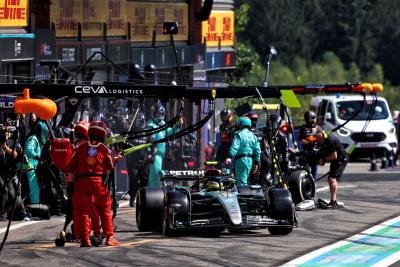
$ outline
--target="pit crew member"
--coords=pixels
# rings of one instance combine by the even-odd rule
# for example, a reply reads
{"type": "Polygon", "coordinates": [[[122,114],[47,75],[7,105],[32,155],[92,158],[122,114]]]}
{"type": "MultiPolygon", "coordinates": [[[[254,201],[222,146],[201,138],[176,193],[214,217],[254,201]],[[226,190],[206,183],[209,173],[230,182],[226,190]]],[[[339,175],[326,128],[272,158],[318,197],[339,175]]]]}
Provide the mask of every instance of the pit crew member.
{"type": "Polygon", "coordinates": [[[237,130],[233,136],[232,144],[229,150],[229,157],[225,159],[225,163],[228,167],[231,163],[233,157],[235,160],[235,176],[236,182],[239,186],[248,184],[248,178],[251,171],[256,172],[259,164],[261,151],[260,144],[257,138],[251,131],[251,120],[246,117],[240,117],[237,123],[237,130]]]}
{"type": "Polygon", "coordinates": [[[118,246],[119,244],[114,235],[114,228],[112,220],[111,199],[104,180],[108,173],[114,169],[114,163],[122,158],[121,153],[113,157],[110,149],[103,143],[107,134],[107,128],[104,122],[96,121],[90,124],[88,132],[89,136],[89,141],[83,143],[77,146],[67,167],[67,171],[73,171],[75,181],[73,197],[73,220],[81,225],[80,229],[81,247],[91,247],[90,234],[91,230],[90,223],[91,202],[94,197],[94,203],[99,213],[103,230],[106,236],[106,246],[118,246]]]}

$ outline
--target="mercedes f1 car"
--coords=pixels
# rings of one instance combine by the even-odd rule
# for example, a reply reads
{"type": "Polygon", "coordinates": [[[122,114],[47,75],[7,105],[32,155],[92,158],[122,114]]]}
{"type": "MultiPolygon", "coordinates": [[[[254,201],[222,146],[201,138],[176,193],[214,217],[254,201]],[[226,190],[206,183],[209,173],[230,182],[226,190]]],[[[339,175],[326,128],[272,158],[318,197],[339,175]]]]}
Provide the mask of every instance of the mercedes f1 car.
{"type": "Polygon", "coordinates": [[[236,186],[234,177],[221,174],[221,170],[209,169],[203,173],[194,173],[190,176],[185,177],[169,174],[162,177],[162,188],[143,187],[140,191],[137,198],[136,215],[137,226],[139,231],[158,230],[168,236],[174,236],[185,230],[203,230],[207,233],[219,234],[225,229],[235,231],[267,228],[272,235],[286,235],[292,232],[293,228],[297,226],[296,215],[290,192],[286,189],[280,188],[270,188],[264,191],[259,185],[247,186],[236,186]]]}

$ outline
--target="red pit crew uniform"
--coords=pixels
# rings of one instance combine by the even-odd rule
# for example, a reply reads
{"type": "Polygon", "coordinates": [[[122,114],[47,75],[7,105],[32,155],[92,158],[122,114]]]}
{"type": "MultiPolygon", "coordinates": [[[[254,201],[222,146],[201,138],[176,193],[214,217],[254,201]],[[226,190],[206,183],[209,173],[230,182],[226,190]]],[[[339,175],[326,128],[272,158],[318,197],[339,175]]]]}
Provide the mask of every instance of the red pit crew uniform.
{"type": "MultiPolygon", "coordinates": [[[[95,236],[100,236],[101,234],[100,216],[94,203],[94,197],[92,197],[90,206],[91,228],[89,223],[89,229],[92,229],[95,236]]],[[[75,221],[74,219],[73,229],[74,233],[74,238],[77,239],[81,239],[81,235],[80,237],[82,226],[82,220],[75,221]]],[[[87,140],[81,139],[77,139],[75,143],[72,148],[74,152],[76,148],[77,147],[86,142],[87,142],[87,140]]],[[[71,184],[69,185],[73,187],[74,178],[73,177],[73,173],[67,173],[67,179],[71,184]]],[[[76,214],[73,215],[74,218],[78,216],[80,216],[76,214]]],[[[73,205],[72,202],[71,205],[73,205]]],[[[70,195],[69,198],[71,197],[70,195]]]]}
{"type": "Polygon", "coordinates": [[[93,142],[84,142],[76,147],[67,169],[74,172],[75,184],[73,198],[73,221],[79,225],[75,229],[79,230],[82,244],[90,244],[90,233],[91,229],[90,225],[91,203],[93,197],[95,207],[99,213],[104,233],[108,239],[114,236],[114,230],[112,221],[111,200],[107,187],[103,184],[102,177],[109,171],[114,170],[114,164],[111,151],[108,147],[101,143],[93,144],[93,142]]]}

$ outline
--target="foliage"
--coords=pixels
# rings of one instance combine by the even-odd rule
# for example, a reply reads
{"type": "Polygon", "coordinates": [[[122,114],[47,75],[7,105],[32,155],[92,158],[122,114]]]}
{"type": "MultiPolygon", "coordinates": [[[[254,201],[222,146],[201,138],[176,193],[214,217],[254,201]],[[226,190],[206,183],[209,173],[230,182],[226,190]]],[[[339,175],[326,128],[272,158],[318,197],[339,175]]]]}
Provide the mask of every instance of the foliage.
{"type": "MultiPolygon", "coordinates": [[[[357,82],[367,81],[384,83],[385,89],[383,96],[387,97],[392,110],[400,108],[400,104],[394,100],[400,98],[400,93],[395,85],[400,84],[400,50],[396,47],[400,40],[400,30],[397,26],[400,22],[400,2],[395,0],[382,1],[372,0],[356,0],[352,1],[338,0],[317,0],[307,1],[285,0],[255,0],[249,1],[237,0],[235,14],[237,42],[237,69],[228,79],[229,84],[242,85],[262,85],[265,75],[265,50],[273,44],[278,51],[278,56],[273,58],[270,63],[270,76],[269,85],[314,84],[357,82]]],[[[295,117],[301,118],[301,115],[308,107],[311,96],[303,96],[299,98],[303,105],[302,109],[293,111],[295,117]]],[[[231,101],[227,102],[232,108],[238,105],[237,101],[231,101]]]]}

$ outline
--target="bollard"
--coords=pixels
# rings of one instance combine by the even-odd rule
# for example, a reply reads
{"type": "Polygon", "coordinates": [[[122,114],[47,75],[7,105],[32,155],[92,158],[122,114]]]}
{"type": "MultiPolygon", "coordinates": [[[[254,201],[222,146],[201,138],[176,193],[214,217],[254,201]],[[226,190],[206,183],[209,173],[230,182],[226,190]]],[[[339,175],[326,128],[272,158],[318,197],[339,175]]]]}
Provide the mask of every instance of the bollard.
{"type": "Polygon", "coordinates": [[[386,169],[388,167],[388,163],[386,154],[386,150],[384,150],[383,157],[381,159],[381,169],[386,169]]]}
{"type": "Polygon", "coordinates": [[[370,169],[370,171],[378,171],[376,160],[376,158],[375,153],[373,153],[371,158],[370,159],[371,164],[370,169]]]}
{"type": "Polygon", "coordinates": [[[394,166],[393,151],[389,152],[388,162],[388,166],[389,168],[393,168],[394,166]]]}

